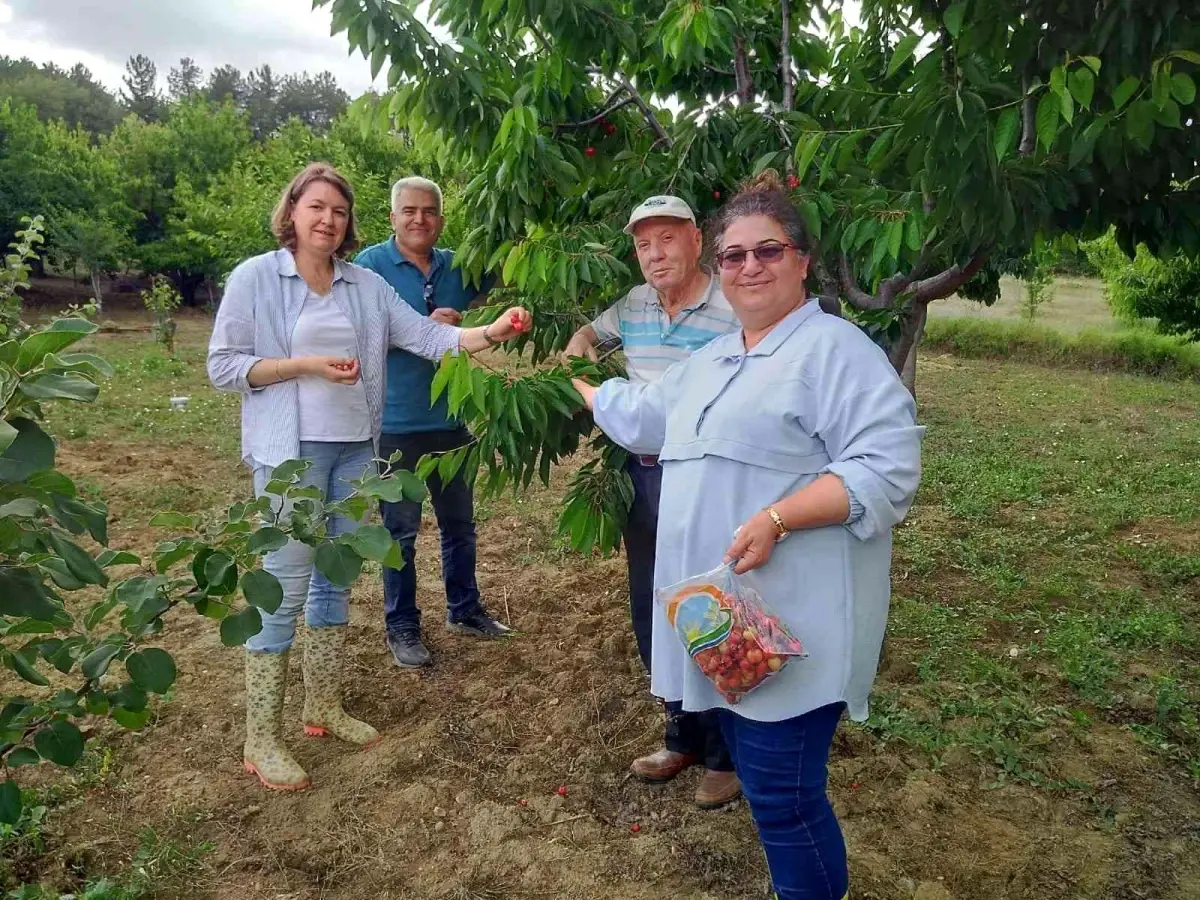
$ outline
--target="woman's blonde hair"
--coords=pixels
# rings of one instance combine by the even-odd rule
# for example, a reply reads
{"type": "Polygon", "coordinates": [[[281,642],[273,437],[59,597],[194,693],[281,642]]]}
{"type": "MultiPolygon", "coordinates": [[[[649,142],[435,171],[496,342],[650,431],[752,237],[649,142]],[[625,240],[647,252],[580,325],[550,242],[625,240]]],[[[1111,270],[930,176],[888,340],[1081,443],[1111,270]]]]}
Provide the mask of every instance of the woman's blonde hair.
{"type": "Polygon", "coordinates": [[[331,185],[343,195],[348,205],[348,220],[344,240],[334,253],[336,257],[343,258],[358,246],[358,240],[354,207],[354,193],[351,184],[331,165],[321,161],[309,165],[296,175],[283,191],[271,217],[272,232],[283,247],[293,250],[298,246],[293,218],[295,207],[309,186],[315,182],[322,181],[331,185]]]}

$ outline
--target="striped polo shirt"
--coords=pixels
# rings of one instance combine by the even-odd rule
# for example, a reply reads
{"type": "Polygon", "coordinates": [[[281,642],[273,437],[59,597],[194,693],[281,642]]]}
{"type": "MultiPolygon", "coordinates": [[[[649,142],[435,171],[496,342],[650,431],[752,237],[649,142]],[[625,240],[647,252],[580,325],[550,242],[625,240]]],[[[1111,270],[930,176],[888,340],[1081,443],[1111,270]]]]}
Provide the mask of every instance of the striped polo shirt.
{"type": "Polygon", "coordinates": [[[674,364],[685,359],[717,337],[740,329],[740,324],[721,290],[717,277],[710,277],[709,285],[697,301],[683,308],[672,322],[661,305],[656,291],[647,284],[637,286],[590,323],[601,343],[619,339],[624,351],[628,376],[633,383],[647,383],[656,381],[674,364]]]}

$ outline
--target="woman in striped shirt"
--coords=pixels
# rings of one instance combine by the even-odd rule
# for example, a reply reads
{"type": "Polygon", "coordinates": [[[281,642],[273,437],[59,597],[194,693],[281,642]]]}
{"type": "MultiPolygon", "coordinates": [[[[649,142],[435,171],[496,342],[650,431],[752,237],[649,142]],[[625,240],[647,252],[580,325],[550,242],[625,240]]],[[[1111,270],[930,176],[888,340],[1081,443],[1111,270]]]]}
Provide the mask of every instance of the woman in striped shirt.
{"type": "MultiPolygon", "coordinates": [[[[294,458],[309,463],[300,484],[317,486],[329,503],[346,499],[353,489],[349,482],[375,466],[376,442],[380,434],[386,353],[394,346],[435,361],[460,350],[475,352],[511,339],[532,325],[528,311],[515,307],[489,326],[466,329],[441,324],[418,314],[377,274],[343,260],[357,244],[352,187],[332,166],[315,162],[297,175],[284,191],[271,219],[281,249],[246,260],[231,273],[217,317],[208,353],[208,372],[215,387],[242,394],[242,456],[252,471],[256,496],[264,496],[274,467],[294,458]]],[[[348,619],[349,589],[332,583],[313,567],[313,548],[291,539],[286,545],[265,555],[264,566],[283,586],[283,601],[275,613],[263,613],[263,628],[246,642],[247,737],[244,749],[245,766],[268,788],[290,790],[307,788],[312,782],[284,745],[280,732],[288,659],[299,613],[304,609],[308,628],[303,665],[305,685],[304,731],[312,736],[329,734],[365,748],[380,740],[375,728],[348,715],[341,706],[341,660],[348,619]]],[[[359,523],[334,515],[326,527],[329,538],[351,530],[359,523]]]]}

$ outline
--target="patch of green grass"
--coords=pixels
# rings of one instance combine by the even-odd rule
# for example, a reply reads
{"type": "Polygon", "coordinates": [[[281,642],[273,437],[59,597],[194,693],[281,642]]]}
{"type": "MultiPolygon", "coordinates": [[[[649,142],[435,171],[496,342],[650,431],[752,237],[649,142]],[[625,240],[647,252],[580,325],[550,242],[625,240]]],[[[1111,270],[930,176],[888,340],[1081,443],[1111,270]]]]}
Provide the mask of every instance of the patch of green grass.
{"type": "Polygon", "coordinates": [[[973,318],[931,318],[927,324],[924,341],[927,348],[971,358],[990,358],[1101,370],[1129,372],[1192,380],[1200,375],[1200,345],[1145,329],[1129,329],[1118,331],[1085,330],[1074,335],[1049,327],[1026,322],[1002,321],[973,318]]]}

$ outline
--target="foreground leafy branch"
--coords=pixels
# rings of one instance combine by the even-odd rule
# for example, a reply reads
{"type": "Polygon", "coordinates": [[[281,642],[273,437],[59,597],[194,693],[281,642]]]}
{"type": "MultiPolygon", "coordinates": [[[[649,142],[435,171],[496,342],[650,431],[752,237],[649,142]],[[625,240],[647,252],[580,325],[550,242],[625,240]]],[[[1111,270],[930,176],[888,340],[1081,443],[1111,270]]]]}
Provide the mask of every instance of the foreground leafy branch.
{"type": "MultiPolygon", "coordinates": [[[[167,651],[150,645],[165,630],[167,614],[182,604],[219,623],[221,641],[235,647],[262,629],[262,613],[277,611],[284,594],[276,577],[260,568],[261,556],[295,539],[315,547],[315,566],[334,584],[350,585],[367,559],[395,569],[403,565],[400,549],[384,526],[371,524],[330,539],[326,525],[335,513],[362,521],[378,501],[423,500],[426,488],[413,473],[400,469],[385,477],[365,472],[348,499],[326,505],[319,489],[301,484],[308,462],[290,461],[276,468],[266,490],[284,501],[275,507],[268,498],[236,503],[216,516],[194,517],[168,511],[154,516],[151,525],[176,530],[177,536],[158,544],[148,559],[110,546],[106,505],[83,498],[72,480],[56,468],[56,443],[41,425],[47,400],[93,401],[112,370],[102,358],[69,349],[97,329],[88,320],[68,317],[36,330],[15,328],[25,336],[0,342],[0,561],[0,663],[26,684],[29,694],[0,696],[0,823],[13,824],[21,817],[22,794],[13,776],[17,769],[45,761],[65,767],[78,763],[93,719],[110,718],[127,729],[144,727],[151,715],[150,696],[168,694],[176,680],[177,666],[167,651]]],[[[28,275],[19,268],[27,258],[19,249],[0,288],[0,304],[28,275]]]]}

